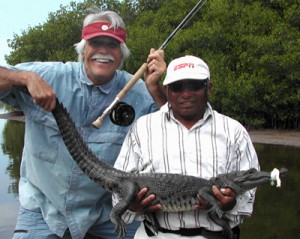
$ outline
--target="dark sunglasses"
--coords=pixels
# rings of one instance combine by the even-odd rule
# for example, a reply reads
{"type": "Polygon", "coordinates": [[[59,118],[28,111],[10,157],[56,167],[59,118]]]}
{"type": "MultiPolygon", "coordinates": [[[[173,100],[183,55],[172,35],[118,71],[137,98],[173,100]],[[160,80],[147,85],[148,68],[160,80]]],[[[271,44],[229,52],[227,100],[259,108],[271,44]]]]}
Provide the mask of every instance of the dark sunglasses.
{"type": "Polygon", "coordinates": [[[175,82],[173,83],[168,86],[170,90],[174,93],[178,93],[182,92],[187,89],[187,90],[192,91],[198,91],[202,89],[207,86],[207,80],[183,80],[185,81],[181,81],[175,82]]]}
{"type": "Polygon", "coordinates": [[[90,46],[96,48],[101,47],[105,47],[111,49],[115,49],[119,47],[120,46],[120,42],[117,40],[113,38],[109,38],[108,40],[99,38],[100,37],[95,37],[87,41],[90,46]]]}

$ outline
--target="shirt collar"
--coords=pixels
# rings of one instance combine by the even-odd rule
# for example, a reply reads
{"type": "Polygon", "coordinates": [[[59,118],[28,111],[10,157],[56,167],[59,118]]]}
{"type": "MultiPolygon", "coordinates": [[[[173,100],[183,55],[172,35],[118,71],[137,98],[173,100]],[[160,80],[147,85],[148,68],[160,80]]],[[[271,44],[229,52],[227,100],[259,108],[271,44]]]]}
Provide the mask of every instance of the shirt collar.
{"type": "MultiPolygon", "coordinates": [[[[209,102],[208,101],[207,105],[204,115],[202,119],[200,119],[196,125],[201,124],[206,121],[209,117],[213,115],[213,110],[209,102]]],[[[169,113],[168,102],[166,104],[161,107],[160,111],[166,114],[168,114],[169,113]]],[[[175,119],[173,115],[173,114],[172,110],[170,113],[171,117],[175,119]]]]}
{"type": "Polygon", "coordinates": [[[101,92],[105,94],[109,94],[112,90],[114,87],[116,80],[116,73],[114,77],[113,78],[113,79],[106,83],[101,85],[97,86],[101,92]]]}
{"type": "Polygon", "coordinates": [[[202,120],[205,121],[211,116],[213,115],[213,110],[210,104],[211,103],[207,103],[206,112],[205,110],[204,116],[202,120]]]}

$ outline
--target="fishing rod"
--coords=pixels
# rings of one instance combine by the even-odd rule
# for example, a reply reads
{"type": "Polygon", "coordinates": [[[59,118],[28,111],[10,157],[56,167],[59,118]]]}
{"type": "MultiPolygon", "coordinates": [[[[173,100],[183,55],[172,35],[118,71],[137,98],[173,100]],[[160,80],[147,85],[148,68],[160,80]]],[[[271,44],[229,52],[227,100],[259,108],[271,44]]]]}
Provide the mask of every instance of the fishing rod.
{"type": "MultiPolygon", "coordinates": [[[[133,86],[143,75],[144,73],[147,69],[147,63],[143,63],[142,65],[132,77],[124,87],[117,95],[114,100],[104,111],[101,116],[96,119],[92,124],[95,128],[99,128],[103,121],[106,115],[108,115],[117,105],[120,101],[133,86]]],[[[199,0],[197,4],[194,7],[188,14],[167,38],[162,44],[159,48],[158,50],[163,50],[168,44],[182,28],[184,28],[186,25],[191,19],[200,9],[205,4],[207,0],[199,0]]],[[[118,120],[118,117],[125,117],[126,124],[119,124],[121,125],[129,125],[133,120],[135,118],[129,115],[135,112],[134,111],[132,107],[128,105],[122,105],[121,107],[124,109],[128,109],[130,113],[128,114],[124,113],[118,114],[115,110],[111,116],[112,122],[116,121],[120,122],[120,120],[118,120]]]]}

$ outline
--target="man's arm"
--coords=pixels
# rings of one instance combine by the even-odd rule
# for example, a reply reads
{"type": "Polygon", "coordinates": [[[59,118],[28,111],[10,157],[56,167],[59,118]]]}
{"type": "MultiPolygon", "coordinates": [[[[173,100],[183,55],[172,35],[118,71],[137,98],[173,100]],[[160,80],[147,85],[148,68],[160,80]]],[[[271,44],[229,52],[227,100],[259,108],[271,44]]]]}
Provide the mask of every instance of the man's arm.
{"type": "Polygon", "coordinates": [[[17,71],[9,70],[4,67],[0,66],[0,91],[2,91],[10,89],[12,86],[13,85],[21,85],[22,80],[18,78],[20,78],[20,76],[19,71],[17,71]]]}
{"type": "Polygon", "coordinates": [[[51,111],[54,109],[56,101],[56,97],[52,87],[37,74],[33,72],[29,71],[11,70],[0,66],[0,91],[7,90],[15,86],[22,86],[26,87],[33,99],[35,103],[39,106],[43,108],[47,111],[51,111]]]}

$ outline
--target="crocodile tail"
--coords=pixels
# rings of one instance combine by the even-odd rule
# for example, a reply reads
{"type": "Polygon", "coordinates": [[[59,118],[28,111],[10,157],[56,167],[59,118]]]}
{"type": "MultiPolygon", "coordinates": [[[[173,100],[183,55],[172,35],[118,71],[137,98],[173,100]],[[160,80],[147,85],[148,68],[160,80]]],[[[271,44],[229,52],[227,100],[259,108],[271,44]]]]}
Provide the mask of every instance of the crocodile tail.
{"type": "Polygon", "coordinates": [[[58,127],[62,136],[64,142],[70,154],[81,170],[87,174],[91,179],[98,183],[105,188],[109,187],[105,181],[105,179],[109,174],[110,176],[115,175],[113,177],[124,176],[112,167],[99,159],[88,147],[84,142],[75,125],[69,114],[63,105],[56,98],[56,105],[52,113],[56,121],[58,127]]]}

